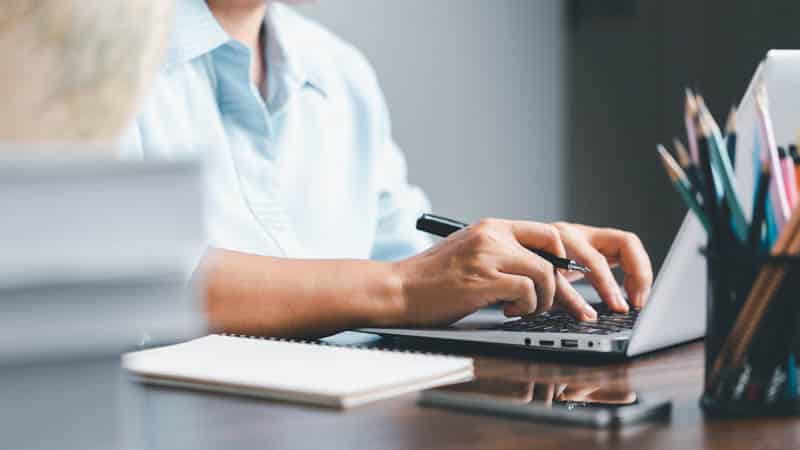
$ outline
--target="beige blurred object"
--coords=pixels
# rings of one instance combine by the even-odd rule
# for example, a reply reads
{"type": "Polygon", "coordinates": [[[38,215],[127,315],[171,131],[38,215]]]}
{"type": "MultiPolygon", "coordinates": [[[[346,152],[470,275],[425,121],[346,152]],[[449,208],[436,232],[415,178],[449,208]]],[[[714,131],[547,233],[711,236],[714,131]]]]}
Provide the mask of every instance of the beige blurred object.
{"type": "Polygon", "coordinates": [[[111,0],[93,1],[71,0],[3,0],[0,4],[0,134],[0,140],[7,142],[36,143],[57,142],[106,143],[116,139],[131,119],[143,90],[150,84],[163,55],[174,7],[173,0],[111,0]]]}

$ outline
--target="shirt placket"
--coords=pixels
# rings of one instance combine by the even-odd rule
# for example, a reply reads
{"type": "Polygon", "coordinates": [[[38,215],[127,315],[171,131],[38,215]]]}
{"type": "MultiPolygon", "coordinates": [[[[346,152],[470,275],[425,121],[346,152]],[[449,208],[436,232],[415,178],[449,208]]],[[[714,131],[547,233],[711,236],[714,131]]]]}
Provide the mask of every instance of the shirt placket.
{"type": "Polygon", "coordinates": [[[269,238],[275,241],[285,257],[302,257],[303,253],[291,226],[291,222],[285,203],[286,196],[281,185],[281,178],[278,168],[277,160],[280,156],[275,145],[275,132],[269,111],[259,91],[250,80],[249,69],[250,53],[242,44],[234,43],[230,50],[221,54],[220,64],[226,66],[223,70],[229,78],[225,85],[220,84],[221,110],[234,122],[244,135],[244,139],[249,145],[230,149],[236,164],[240,186],[250,210],[269,238]]]}

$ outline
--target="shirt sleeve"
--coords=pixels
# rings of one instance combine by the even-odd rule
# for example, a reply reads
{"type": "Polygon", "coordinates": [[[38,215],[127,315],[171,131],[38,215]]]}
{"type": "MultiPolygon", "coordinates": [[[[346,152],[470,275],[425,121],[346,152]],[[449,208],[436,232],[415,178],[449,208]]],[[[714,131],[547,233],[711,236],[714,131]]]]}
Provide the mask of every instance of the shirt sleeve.
{"type": "Polygon", "coordinates": [[[384,142],[380,151],[378,166],[378,211],[376,236],[371,255],[372,259],[385,261],[398,260],[412,256],[425,250],[432,245],[431,239],[423,232],[416,230],[416,220],[422,214],[430,211],[430,204],[427,197],[419,187],[409,184],[407,176],[407,165],[404,155],[391,136],[391,128],[388,111],[381,95],[381,105],[383,120],[383,129],[384,142]]]}

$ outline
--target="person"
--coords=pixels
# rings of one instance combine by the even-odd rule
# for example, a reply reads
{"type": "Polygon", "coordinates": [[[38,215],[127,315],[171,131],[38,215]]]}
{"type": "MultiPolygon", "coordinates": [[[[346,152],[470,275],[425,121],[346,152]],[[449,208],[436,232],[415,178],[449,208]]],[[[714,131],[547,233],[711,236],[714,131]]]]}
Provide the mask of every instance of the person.
{"type": "Polygon", "coordinates": [[[109,150],[130,122],[135,112],[139,96],[154,77],[163,53],[174,5],[172,1],[130,0],[110,0],[99,2],[85,2],[77,0],[11,0],[0,5],[0,53],[2,57],[0,75],[0,137],[9,148],[20,149],[8,144],[81,144],[84,149],[88,143],[109,150]]]}
{"type": "Polygon", "coordinates": [[[204,289],[210,327],[227,332],[292,337],[314,337],[363,326],[430,326],[451,323],[487,305],[503,301],[505,315],[520,316],[545,312],[556,304],[583,320],[593,320],[597,313],[571,286],[574,274],[561,272],[524,247],[535,248],[575,259],[592,269],[587,277],[607,305],[619,312],[630,308],[610,270],[618,264],[626,275],[624,285],[633,308],[644,305],[653,278],[649,259],[637,236],[624,231],[563,223],[485,219],[434,245],[413,226],[416,218],[430,207],[421,189],[408,184],[404,156],[392,138],[388,112],[374,72],[360,52],[282,2],[259,0],[177,0],[176,21],[163,69],[122,144],[124,157],[145,158],[200,156],[208,162],[208,248],[199,263],[198,279],[204,289]]]}

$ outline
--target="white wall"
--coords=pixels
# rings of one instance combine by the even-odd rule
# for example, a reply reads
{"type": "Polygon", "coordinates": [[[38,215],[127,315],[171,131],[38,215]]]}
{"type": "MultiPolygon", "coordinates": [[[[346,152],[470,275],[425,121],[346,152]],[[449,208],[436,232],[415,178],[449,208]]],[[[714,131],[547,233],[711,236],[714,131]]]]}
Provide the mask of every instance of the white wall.
{"type": "Polygon", "coordinates": [[[566,32],[562,0],[321,0],[299,9],[315,18],[358,47],[369,57],[381,80],[393,118],[395,137],[406,153],[412,182],[421,185],[431,198],[436,212],[468,220],[490,215],[541,220],[556,220],[565,213],[564,143],[566,32]]]}

